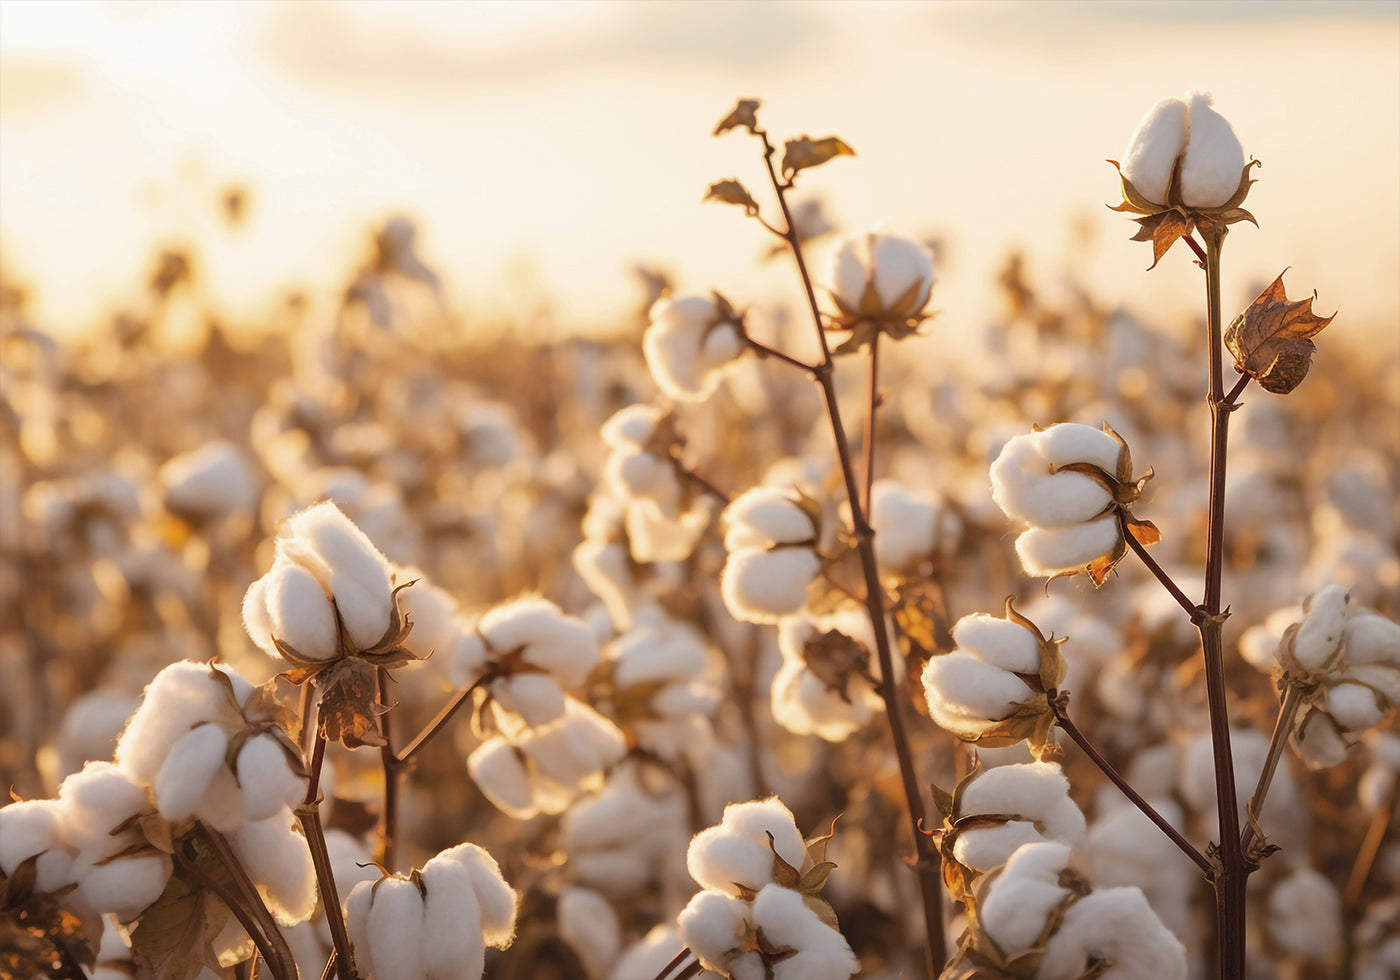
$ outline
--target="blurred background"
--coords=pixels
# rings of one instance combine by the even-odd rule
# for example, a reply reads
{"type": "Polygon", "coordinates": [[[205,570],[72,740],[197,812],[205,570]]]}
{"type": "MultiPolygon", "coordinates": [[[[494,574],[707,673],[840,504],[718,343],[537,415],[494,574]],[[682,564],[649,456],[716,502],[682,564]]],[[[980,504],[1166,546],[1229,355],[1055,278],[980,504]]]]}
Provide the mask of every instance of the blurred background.
{"type": "Polygon", "coordinates": [[[199,256],[203,286],[228,319],[255,326],[291,291],[335,303],[373,225],[402,214],[418,225],[420,256],[442,276],[446,306],[472,328],[535,321],[561,332],[608,331],[636,313],[635,263],[668,270],[683,290],[722,289],[738,301],[793,293],[790,269],[755,270],[754,256],[770,243],[735,209],[699,203],[710,181],[737,175],[764,201],[760,158],[746,135],[709,136],[738,96],[763,99],[762,119],[776,137],[839,134],[860,154],[804,176],[802,190],[823,195],[833,222],[852,231],[885,220],[892,230],[938,240],[942,273],[934,304],[956,329],[982,323],[998,301],[988,286],[1011,248],[1023,249],[1046,280],[1071,263],[1102,299],[1180,318],[1200,309],[1198,275],[1181,252],[1148,277],[1146,246],[1126,243],[1133,226],[1103,206],[1119,199],[1112,167],[1141,116],[1159,98],[1206,88],[1262,166],[1248,204],[1262,227],[1237,226],[1226,251],[1226,307],[1239,307],[1287,265],[1290,293],[1319,292],[1318,310],[1346,312],[1332,332],[1398,347],[1400,240],[1400,2],[1255,3],[967,2],[922,3],[567,0],[563,2],[146,2],[5,0],[0,6],[0,260],[43,329],[69,334],[91,328],[138,287],[155,249],[174,246],[199,256]]]}

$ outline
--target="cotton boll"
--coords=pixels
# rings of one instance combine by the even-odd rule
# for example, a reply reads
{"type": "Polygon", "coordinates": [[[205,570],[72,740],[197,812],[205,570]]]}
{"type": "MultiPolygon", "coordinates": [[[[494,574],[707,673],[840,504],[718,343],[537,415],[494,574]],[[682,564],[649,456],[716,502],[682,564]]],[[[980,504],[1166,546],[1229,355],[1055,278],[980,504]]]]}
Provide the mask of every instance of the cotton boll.
{"type": "Polygon", "coordinates": [[[750,907],[748,903],[717,891],[702,891],[696,895],[679,915],[677,921],[681,941],[694,953],[704,967],[726,976],[734,977],[757,968],[757,977],[764,974],[757,950],[742,951],[742,947],[755,928],[749,919],[750,907]]]}
{"type": "Polygon", "coordinates": [[[280,923],[289,925],[309,919],[316,907],[317,895],[314,869],[306,840],[292,828],[293,817],[288,809],[284,808],[275,815],[265,820],[244,823],[229,834],[230,843],[264,898],[269,909],[280,923]]]}
{"type": "Polygon", "coordinates": [[[1059,884],[1059,878],[1069,862],[1070,846],[1054,842],[1024,844],[1009,858],[998,875],[990,880],[980,895],[980,919],[987,934],[1008,957],[1031,947],[1043,931],[1051,915],[1072,893],[1059,884]]]}
{"type": "Polygon", "coordinates": [[[1344,729],[1350,731],[1363,731],[1381,722],[1388,713],[1388,707],[1371,687],[1362,684],[1343,681],[1326,686],[1326,712],[1344,729]]]}
{"type": "Polygon", "coordinates": [[[721,573],[721,589],[727,608],[736,619],[756,623],[772,623],[801,609],[806,603],[808,586],[821,570],[821,558],[812,549],[804,547],[782,547],[770,551],[750,550],[731,552],[721,573]]]}
{"type": "Polygon", "coordinates": [[[102,857],[115,853],[131,842],[131,834],[113,835],[113,830],[134,815],[150,811],[151,807],[144,790],[115,765],[107,762],[88,762],[80,772],[68,777],[59,787],[57,811],[61,835],[67,844],[77,850],[92,852],[102,857]]]}
{"type": "Polygon", "coordinates": [[[720,824],[696,835],[687,851],[687,865],[692,877],[704,887],[731,893],[740,885],[755,890],[772,881],[775,854],[795,868],[800,868],[805,858],[805,845],[790,812],[775,796],[769,799],[727,805],[720,824]]]}
{"type": "Polygon", "coordinates": [[[577,953],[592,977],[605,976],[608,967],[617,956],[621,943],[619,923],[611,904],[598,892],[577,887],[565,889],[558,898],[557,911],[559,934],[577,953]]]}
{"type": "Polygon", "coordinates": [[[1211,95],[1193,91],[1187,96],[1190,121],[1190,135],[1181,165],[1181,186],[1182,200],[1188,207],[1205,208],[1219,207],[1227,203],[1238,190],[1245,162],[1242,147],[1229,122],[1213,108],[1211,95]]]}
{"type": "Polygon", "coordinates": [[[1052,575],[1080,570],[1094,559],[1110,555],[1120,543],[1121,537],[1116,518],[1110,515],[1091,522],[1053,529],[1034,527],[1022,533],[1016,540],[1016,550],[1027,572],[1033,575],[1052,575]]]}
{"type": "Polygon", "coordinates": [[[941,551],[952,550],[962,532],[961,520],[933,496],[917,494],[893,480],[879,480],[874,483],[871,490],[870,521],[878,540],[878,558],[884,567],[894,569],[906,568],[941,551]]]}
{"type": "Polygon", "coordinates": [[[745,348],[744,338],[736,323],[723,319],[733,312],[722,310],[715,300],[706,297],[690,296],[681,298],[663,297],[650,310],[650,324],[643,337],[643,352],[653,377],[664,392],[679,401],[695,402],[705,399],[718,384],[721,376],[719,369],[738,356],[745,348]]]}
{"type": "Polygon", "coordinates": [[[931,253],[926,247],[909,239],[882,232],[849,235],[840,241],[832,255],[828,276],[832,296],[845,312],[880,318],[909,319],[918,315],[927,304],[935,278],[931,253]],[[872,311],[861,307],[868,286],[873,286],[881,309],[872,311]]]}
{"type": "Polygon", "coordinates": [[[36,889],[41,892],[53,892],[71,882],[72,855],[62,844],[61,831],[62,804],[57,800],[43,799],[11,803],[0,809],[0,869],[9,877],[22,862],[37,854],[36,871],[36,889]]]}
{"type": "Polygon", "coordinates": [[[1296,870],[1273,887],[1267,902],[1267,931],[1271,942],[1289,956],[1305,962],[1326,963],[1333,961],[1340,953],[1344,935],[1341,898],[1332,882],[1316,870],[1304,867],[1296,870]]]}
{"type": "Polygon", "coordinates": [[[224,762],[229,740],[228,734],[216,724],[203,724],[192,730],[173,745],[156,778],[154,792],[156,805],[161,815],[172,821],[190,819],[203,809],[217,775],[227,771],[224,762]]]}
{"type": "Polygon", "coordinates": [[[491,947],[506,948],[514,938],[517,902],[516,893],[505,881],[495,860],[485,849],[470,843],[463,843],[441,853],[439,859],[451,859],[464,869],[471,881],[481,912],[481,925],[485,942],[491,947]]]}
{"type": "Polygon", "coordinates": [[[1311,596],[1304,604],[1305,615],[1293,640],[1293,657],[1307,670],[1325,670],[1339,652],[1346,625],[1349,594],[1341,586],[1331,586],[1311,596]]]}
{"type": "Polygon", "coordinates": [[[1039,451],[1053,466],[1060,467],[1076,463],[1088,463],[1104,469],[1110,476],[1114,475],[1122,459],[1124,450],[1122,444],[1101,428],[1077,423],[1060,423],[1049,427],[1035,434],[1039,451]]]}
{"type": "Polygon", "coordinates": [[[537,813],[530,781],[520,750],[501,737],[495,737],[484,742],[472,752],[467,761],[468,773],[481,792],[500,810],[515,819],[525,820],[537,813]]]}
{"type": "Polygon", "coordinates": [[[227,440],[217,440],[208,443],[196,450],[171,459],[161,467],[157,478],[164,488],[166,504],[174,511],[201,516],[218,517],[240,510],[251,510],[256,504],[259,494],[250,465],[239,449],[227,440]]]}
{"type": "Polygon", "coordinates": [[[484,968],[485,947],[480,928],[480,908],[468,872],[455,862],[434,857],[422,868],[423,898],[422,954],[425,976],[438,980],[479,980],[484,968]]]}
{"type": "Polygon", "coordinates": [[[236,700],[241,704],[253,690],[251,684],[231,670],[183,660],[162,670],[146,688],[141,706],[133,716],[118,742],[115,760],[135,782],[147,786],[152,785],[172,746],[195,726],[218,719],[232,727],[243,723],[236,707],[230,702],[224,687],[209,676],[211,669],[221,671],[233,685],[236,700]]]}
{"type": "Polygon", "coordinates": [[[812,541],[816,536],[816,529],[811,516],[787,493],[775,487],[761,486],[746,491],[729,504],[724,513],[726,529],[726,548],[745,548],[771,544],[796,544],[812,541]]]}
{"type": "Polygon", "coordinates": [[[978,871],[986,871],[1006,861],[1021,845],[1046,840],[1056,840],[1073,846],[1082,842],[1085,831],[1085,819],[1078,807],[1069,797],[1069,785],[1057,763],[1036,763],[998,766],[982,773],[966,784],[959,800],[958,818],[981,814],[1007,818],[1000,825],[986,826],[976,825],[959,833],[954,844],[954,856],[961,864],[978,871]]]}
{"type": "Polygon", "coordinates": [[[491,683],[491,691],[498,707],[518,715],[529,726],[541,726],[560,718],[565,712],[566,696],[554,679],[546,674],[523,673],[503,678],[491,683]]]}
{"type": "Polygon", "coordinates": [[[1172,173],[1177,158],[1185,148],[1191,132],[1190,120],[1187,103],[1177,98],[1168,98],[1160,101],[1150,109],[1138,126],[1124,154],[1121,172],[1145,198],[1152,202],[1165,203],[1172,173]]]}
{"type": "Polygon", "coordinates": [[[753,902],[752,917],[756,929],[761,929],[766,939],[777,947],[794,949],[796,954],[774,965],[774,980],[845,980],[859,971],[859,964],[842,934],[821,920],[813,910],[807,907],[800,892],[771,883],[760,891],[753,902]]]}
{"type": "Polygon", "coordinates": [[[1036,974],[1037,980],[1078,980],[1093,963],[1107,962],[1100,976],[1105,980],[1186,980],[1187,965],[1184,947],[1162,924],[1137,888],[1111,888],[1093,892],[1070,905],[1059,925],[1046,944],[1044,954],[1036,974]]]}
{"type": "Polygon", "coordinates": [[[73,874],[78,883],[74,896],[76,901],[99,913],[111,913],[124,923],[134,920],[162,894],[172,873],[173,865],[171,858],[164,854],[145,854],[140,856],[119,858],[106,863],[94,856],[81,857],[73,864],[73,874]]]}
{"type": "Polygon", "coordinates": [[[307,790],[307,777],[294,771],[284,746],[271,735],[264,734],[255,736],[244,743],[235,760],[244,816],[252,822],[267,819],[284,807],[291,807],[300,803],[307,790]]]}
{"type": "Polygon", "coordinates": [[[1015,622],[985,614],[972,614],[959,620],[953,627],[952,637],[958,648],[973,653],[981,660],[1012,672],[1033,674],[1039,671],[1039,644],[1033,633],[1015,622]]]}
{"type": "Polygon", "coordinates": [[[1022,703],[1036,696],[1029,686],[1014,674],[959,651],[932,657],[921,674],[930,715],[940,726],[964,738],[977,738],[988,723],[1006,718],[1022,703]]]}

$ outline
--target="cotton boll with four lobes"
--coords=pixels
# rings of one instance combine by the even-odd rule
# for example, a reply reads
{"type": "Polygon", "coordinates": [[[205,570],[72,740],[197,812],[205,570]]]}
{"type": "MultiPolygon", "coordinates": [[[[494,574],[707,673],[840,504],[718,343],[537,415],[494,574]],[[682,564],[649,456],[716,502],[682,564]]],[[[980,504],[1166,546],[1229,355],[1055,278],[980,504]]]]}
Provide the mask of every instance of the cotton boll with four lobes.
{"type": "Polygon", "coordinates": [[[880,231],[846,236],[838,242],[832,255],[827,276],[830,294],[843,315],[871,320],[907,321],[919,317],[927,305],[936,278],[931,253],[927,247],[910,239],[880,231]]]}
{"type": "Polygon", "coordinates": [[[775,855],[799,870],[806,856],[805,844],[791,813],[775,796],[768,799],[727,805],[720,824],[702,831],[693,838],[687,853],[687,865],[693,878],[705,888],[737,896],[741,887],[755,891],[772,882],[775,855]]]}
{"type": "Polygon", "coordinates": [[[715,294],[711,297],[692,296],[680,297],[662,296],[650,310],[650,324],[643,337],[643,351],[651,374],[663,392],[679,401],[700,402],[715,390],[721,377],[721,369],[740,355],[747,347],[741,319],[723,298],[715,294]]]}
{"type": "Polygon", "coordinates": [[[721,590],[727,607],[736,619],[757,623],[771,623],[805,606],[808,585],[821,569],[821,559],[815,548],[820,536],[816,517],[795,498],[775,487],[756,487],[739,496],[725,509],[725,547],[728,555],[721,575],[721,590]]]}

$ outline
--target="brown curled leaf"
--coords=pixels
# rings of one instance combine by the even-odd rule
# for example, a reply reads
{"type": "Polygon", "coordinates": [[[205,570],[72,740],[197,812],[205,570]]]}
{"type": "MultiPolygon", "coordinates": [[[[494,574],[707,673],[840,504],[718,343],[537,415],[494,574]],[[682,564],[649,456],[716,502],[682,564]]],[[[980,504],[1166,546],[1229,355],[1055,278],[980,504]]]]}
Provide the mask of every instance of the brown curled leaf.
{"type": "Polygon", "coordinates": [[[1281,274],[1229,326],[1225,333],[1224,340],[1239,370],[1254,377],[1264,389],[1277,394],[1287,394],[1297,387],[1309,371],[1316,346],[1311,339],[1334,319],[1335,315],[1323,318],[1313,313],[1312,304],[1317,295],[1295,302],[1287,300],[1281,274]]]}
{"type": "Polygon", "coordinates": [[[740,99],[734,108],[717,126],[713,135],[720,135],[732,129],[742,126],[752,132],[757,128],[756,111],[761,103],[757,100],[751,99],[740,99]]]}
{"type": "Polygon", "coordinates": [[[719,181],[711,184],[703,200],[707,201],[712,200],[743,207],[749,216],[756,216],[759,212],[759,207],[742,183],[736,179],[731,178],[719,181]]]}
{"type": "Polygon", "coordinates": [[[805,135],[797,139],[786,141],[781,167],[784,177],[790,179],[802,170],[821,165],[840,155],[855,155],[855,151],[838,137],[832,136],[814,140],[805,135]]]}

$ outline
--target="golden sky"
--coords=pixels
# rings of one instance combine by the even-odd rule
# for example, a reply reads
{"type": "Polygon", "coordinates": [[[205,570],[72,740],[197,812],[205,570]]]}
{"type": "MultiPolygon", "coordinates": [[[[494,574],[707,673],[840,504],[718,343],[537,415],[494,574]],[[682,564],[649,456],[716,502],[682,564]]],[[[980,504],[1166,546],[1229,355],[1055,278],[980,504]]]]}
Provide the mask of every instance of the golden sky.
{"type": "Polygon", "coordinates": [[[630,264],[666,266],[685,290],[721,289],[738,302],[792,290],[788,269],[756,269],[753,258],[768,243],[737,209],[699,203],[710,181],[738,175],[761,198],[761,165],[749,137],[708,135],[738,96],[762,98],[764,122],[775,135],[840,135],[859,153],[804,175],[799,188],[821,193],[844,228],[857,230],[883,220],[892,231],[942,237],[949,245],[935,299],[944,323],[978,325],[995,307],[989,277],[1009,246],[1029,248],[1042,282],[1056,280],[1076,219],[1095,230],[1094,248],[1079,266],[1106,298],[1174,315],[1198,309],[1199,272],[1174,255],[1148,277],[1146,246],[1125,242],[1133,226],[1104,208],[1118,193],[1112,167],[1141,115],[1159,98],[1207,88],[1262,167],[1248,203],[1263,227],[1237,226],[1226,249],[1227,305],[1241,305],[1287,265],[1290,293],[1319,292],[1318,309],[1391,332],[1400,314],[1400,3],[896,3],[571,0],[564,2],[132,2],[3,0],[0,4],[0,239],[5,267],[32,286],[39,323],[63,331],[93,322],[132,291],[158,242],[193,243],[218,303],[235,317],[255,319],[289,287],[329,296],[341,289],[372,222],[403,212],[419,221],[423,255],[442,275],[452,307],[477,321],[552,307],[562,327],[619,323],[638,301],[630,264]],[[234,180],[252,189],[249,221],[234,235],[219,226],[212,201],[234,180]]]}

